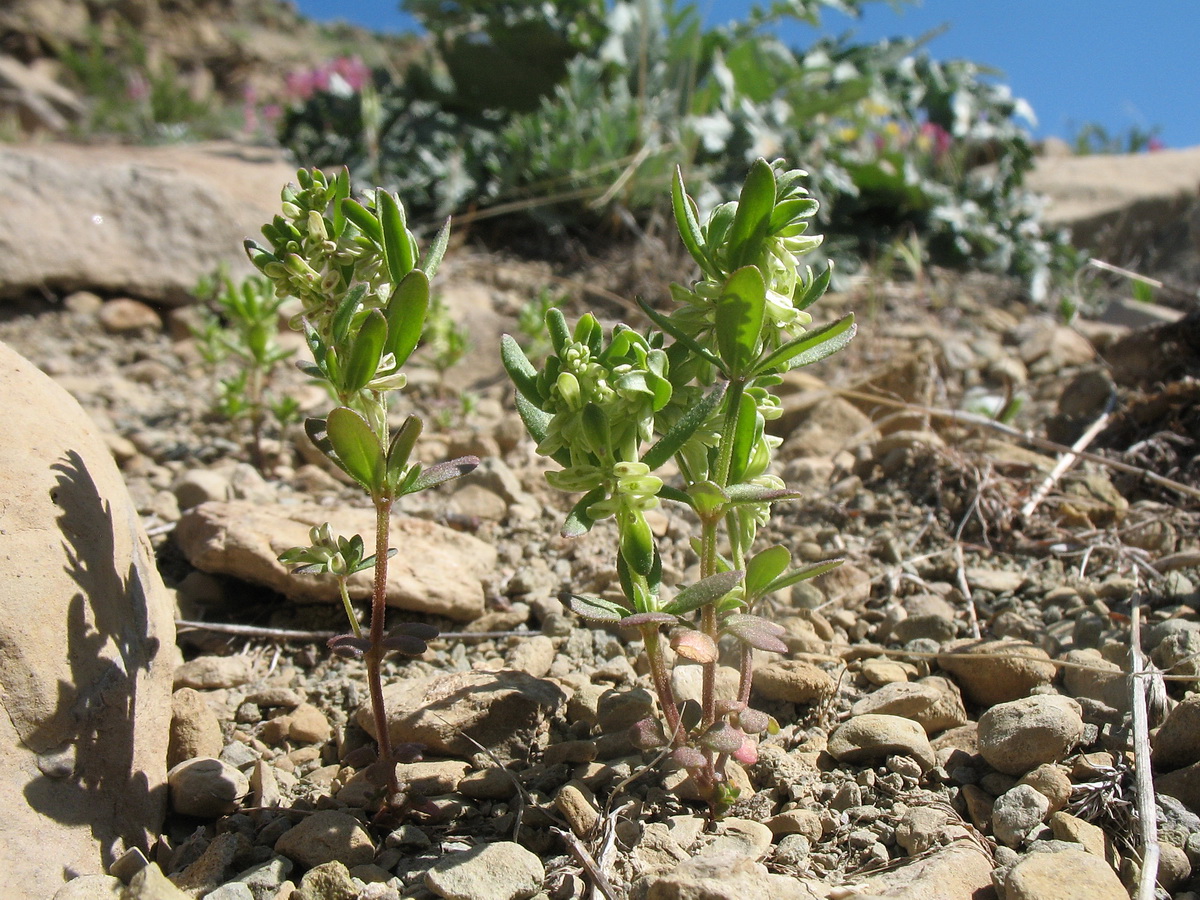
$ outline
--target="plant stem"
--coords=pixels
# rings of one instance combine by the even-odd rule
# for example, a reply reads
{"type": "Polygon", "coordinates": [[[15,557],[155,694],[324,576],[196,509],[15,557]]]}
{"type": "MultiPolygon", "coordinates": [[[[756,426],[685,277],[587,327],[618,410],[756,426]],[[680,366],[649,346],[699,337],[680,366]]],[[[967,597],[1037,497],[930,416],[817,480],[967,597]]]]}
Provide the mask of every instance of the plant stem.
{"type": "Polygon", "coordinates": [[[383,695],[381,671],[386,610],[386,599],[390,521],[391,507],[394,500],[390,497],[375,497],[376,519],[376,553],[370,625],[370,637],[371,645],[365,656],[373,716],[376,729],[379,759],[387,772],[388,804],[394,795],[400,793],[392,751],[389,729],[383,695]]]}
{"type": "Polygon", "coordinates": [[[356,616],[348,593],[347,582],[347,577],[340,574],[337,578],[340,593],[344,608],[355,636],[361,639],[362,633],[361,628],[356,616]]]}
{"type": "Polygon", "coordinates": [[[642,635],[651,670],[651,674],[665,719],[672,744],[676,746],[684,745],[688,737],[681,726],[679,710],[674,697],[669,675],[663,654],[657,625],[642,626],[642,635]]]}

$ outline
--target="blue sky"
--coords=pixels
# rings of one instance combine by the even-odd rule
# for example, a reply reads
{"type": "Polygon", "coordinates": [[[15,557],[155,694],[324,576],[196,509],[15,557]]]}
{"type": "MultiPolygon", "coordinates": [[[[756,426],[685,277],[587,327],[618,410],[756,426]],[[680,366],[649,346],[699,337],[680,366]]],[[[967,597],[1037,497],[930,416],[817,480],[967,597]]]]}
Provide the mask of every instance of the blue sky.
{"type": "MultiPolygon", "coordinates": [[[[1028,100],[1038,117],[1034,134],[1068,137],[1084,123],[1098,123],[1113,133],[1157,127],[1167,147],[1200,146],[1200,7],[1195,0],[960,0],[925,0],[919,5],[903,5],[897,13],[887,3],[870,3],[859,21],[828,13],[822,26],[825,33],[837,34],[851,28],[862,40],[918,35],[948,23],[949,29],[926,46],[930,54],[938,59],[964,58],[1002,70],[1015,95],[1028,100]]],[[[415,23],[399,11],[399,0],[296,0],[301,12],[317,20],[343,19],[382,31],[413,31],[415,23]]],[[[713,24],[744,16],[752,0],[700,0],[699,5],[713,24]]],[[[803,47],[815,36],[812,28],[791,24],[781,34],[791,45],[803,47]]]]}

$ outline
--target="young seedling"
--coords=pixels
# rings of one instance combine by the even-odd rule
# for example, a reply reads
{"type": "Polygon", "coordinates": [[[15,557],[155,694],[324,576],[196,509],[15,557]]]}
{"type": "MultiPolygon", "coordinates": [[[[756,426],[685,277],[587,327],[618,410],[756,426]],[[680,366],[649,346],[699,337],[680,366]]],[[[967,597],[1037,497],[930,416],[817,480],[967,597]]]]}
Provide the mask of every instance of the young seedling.
{"type": "Polygon", "coordinates": [[[601,519],[614,517],[618,535],[617,570],[624,598],[618,600],[570,594],[566,600],[586,620],[639,630],[663,717],[636,725],[634,739],[643,749],[668,744],[716,818],[737,798],[725,772],[729,758],[748,764],[757,757],[756,735],[778,727],[767,715],[749,706],[755,649],[783,653],[782,627],[754,613],[761,598],[840,565],[839,558],[791,569],[790,551],[779,544],[752,552],[758,528],[768,522],[773,502],[798,498],[769,469],[779,439],[765,433],[765,422],[780,415],[779,400],[771,391],[784,371],[819,361],[845,346],[856,332],[852,314],[812,331],[808,307],[827,290],[830,272],[801,268],[798,258],[817,247],[823,238],[805,233],[818,205],[799,183],[806,173],[759,160],[753,164],[737,201],[718,206],[702,223],[677,171],[671,198],[683,243],[702,271],[692,288],[671,285],[675,310],[668,315],[642,302],[640,306],[656,327],[644,335],[619,324],[606,337],[594,316],[586,313],[571,330],[560,311],[550,309],[545,322],[554,350],[538,371],[509,335],[502,340],[502,358],[517,390],[517,408],[540,451],[562,467],[545,475],[552,487],[583,494],[566,518],[563,535],[580,536],[601,519]],[[662,560],[645,514],[665,499],[685,505],[699,519],[700,534],[693,546],[699,558],[700,578],[668,600],[662,594],[662,560]],[[676,701],[665,648],[702,666],[702,697],[698,706],[676,701]],[[737,643],[740,680],[736,698],[719,700],[715,688],[721,638],[737,643]],[[683,483],[669,486],[655,472],[674,459],[683,483]]]}
{"type": "Polygon", "coordinates": [[[388,652],[419,656],[437,631],[429,625],[410,623],[385,632],[388,559],[397,552],[388,546],[390,518],[395,500],[466,474],[479,464],[478,457],[464,457],[425,467],[411,458],[424,424],[418,416],[410,414],[398,428],[388,426],[388,397],[407,384],[402,368],[419,343],[429,307],[429,282],[440,262],[450,236],[448,221],[418,263],[417,242],[407,227],[404,208],[395,195],[378,189],[359,200],[353,199],[346,169],[331,177],[316,169],[298,171],[298,185],[290,185],[282,192],[283,214],[262,228],[269,247],[246,241],[250,261],[273,283],[276,295],[298,297],[303,309],[291,324],[303,331],[313,360],[298,363],[307,375],[327,384],[337,404],[326,416],[307,418],[304,429],[316,447],[365,491],[376,512],[374,553],[366,557],[363,538],[335,536],[327,523],[312,530],[310,546],[286,551],[279,559],[302,573],[329,573],[336,578],[352,631],[328,641],[336,655],[365,660],[380,763],[386,775],[386,807],[397,809],[405,802],[396,774],[397,751],[409,752],[411,748],[392,748],[383,700],[381,666],[388,652]],[[361,630],[346,591],[346,578],[369,568],[374,574],[368,630],[361,630]]]}
{"type": "Polygon", "coordinates": [[[282,429],[299,418],[298,404],[292,397],[272,397],[271,383],[278,365],[290,357],[294,351],[282,347],[276,339],[280,310],[287,297],[276,295],[273,284],[264,278],[250,277],[236,285],[226,273],[211,281],[205,280],[196,288],[199,295],[210,295],[215,307],[192,332],[202,357],[214,370],[227,358],[235,361],[238,369],[230,377],[220,379],[216,410],[231,422],[248,418],[250,426],[250,452],[252,464],[262,472],[265,464],[262,442],[264,424],[268,413],[272,414],[282,429]]]}

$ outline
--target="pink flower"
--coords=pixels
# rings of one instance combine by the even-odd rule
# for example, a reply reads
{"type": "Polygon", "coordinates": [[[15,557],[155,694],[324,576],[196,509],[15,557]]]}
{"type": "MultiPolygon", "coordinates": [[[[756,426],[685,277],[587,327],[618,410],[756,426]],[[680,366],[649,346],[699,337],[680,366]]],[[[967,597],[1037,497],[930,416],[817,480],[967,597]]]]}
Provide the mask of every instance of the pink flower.
{"type": "Polygon", "coordinates": [[[1148,153],[1158,152],[1166,149],[1166,143],[1159,138],[1160,137],[1154,136],[1148,139],[1146,148],[1148,153]]]}

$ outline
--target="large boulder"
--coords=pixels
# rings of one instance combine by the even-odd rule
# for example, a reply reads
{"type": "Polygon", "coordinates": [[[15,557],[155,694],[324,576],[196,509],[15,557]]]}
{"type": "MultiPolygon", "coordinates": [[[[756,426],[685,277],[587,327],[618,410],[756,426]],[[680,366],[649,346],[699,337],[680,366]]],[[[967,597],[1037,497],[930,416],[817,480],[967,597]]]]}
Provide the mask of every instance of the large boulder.
{"type": "Polygon", "coordinates": [[[4,827],[0,831],[0,897],[44,900],[73,875],[98,873],[133,845],[145,850],[162,825],[166,799],[165,775],[175,651],[172,602],[155,568],[153,552],[107,447],[91,420],[63,389],[8,347],[0,343],[0,392],[4,397],[6,439],[0,443],[0,532],[3,550],[0,584],[0,764],[0,809],[4,809],[4,827]]]}
{"type": "Polygon", "coordinates": [[[246,237],[257,237],[262,224],[278,212],[281,188],[296,175],[275,152],[223,143],[146,147],[77,146],[41,143],[36,145],[0,147],[0,182],[6,185],[6,207],[14,213],[0,219],[0,296],[14,296],[47,289],[63,292],[84,288],[98,292],[128,295],[172,305],[186,304],[199,277],[211,274],[221,264],[230,265],[235,276],[252,271],[240,245],[246,237]]]}

